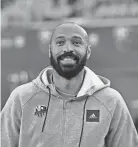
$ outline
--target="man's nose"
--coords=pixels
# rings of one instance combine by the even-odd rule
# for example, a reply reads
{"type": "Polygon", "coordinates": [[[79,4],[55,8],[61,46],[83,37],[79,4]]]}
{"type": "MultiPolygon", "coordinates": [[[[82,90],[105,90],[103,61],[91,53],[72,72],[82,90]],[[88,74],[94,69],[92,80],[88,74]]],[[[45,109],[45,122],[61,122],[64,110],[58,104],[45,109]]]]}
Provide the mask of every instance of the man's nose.
{"type": "Polygon", "coordinates": [[[68,42],[68,44],[67,42],[63,50],[63,51],[68,52],[73,51],[73,49],[72,45],[68,42]]]}

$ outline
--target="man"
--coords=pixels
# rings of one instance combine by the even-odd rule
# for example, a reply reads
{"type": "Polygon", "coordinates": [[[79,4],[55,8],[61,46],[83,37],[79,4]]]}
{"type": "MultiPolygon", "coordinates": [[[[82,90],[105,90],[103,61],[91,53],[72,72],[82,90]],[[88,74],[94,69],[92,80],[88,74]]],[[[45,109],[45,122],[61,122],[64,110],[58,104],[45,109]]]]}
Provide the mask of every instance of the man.
{"type": "Polygon", "coordinates": [[[89,45],[88,36],[85,30],[77,24],[71,23],[65,23],[58,26],[53,32],[50,43],[49,49],[50,61],[52,66],[48,67],[42,71],[38,77],[30,83],[20,86],[13,91],[2,111],[2,147],[138,147],[138,136],[130,114],[124,101],[120,94],[115,90],[110,87],[110,83],[108,79],[98,76],[85,65],[91,54],[91,46],[89,45]]]}

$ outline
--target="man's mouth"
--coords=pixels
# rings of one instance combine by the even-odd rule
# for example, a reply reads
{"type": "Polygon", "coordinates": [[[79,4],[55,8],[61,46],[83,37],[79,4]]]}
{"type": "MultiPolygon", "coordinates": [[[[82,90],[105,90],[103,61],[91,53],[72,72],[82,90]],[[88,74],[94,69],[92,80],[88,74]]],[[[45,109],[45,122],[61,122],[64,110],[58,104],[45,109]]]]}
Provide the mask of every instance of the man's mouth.
{"type": "Polygon", "coordinates": [[[58,59],[60,60],[65,60],[69,59],[76,60],[75,56],[63,56],[58,59]]]}
{"type": "Polygon", "coordinates": [[[60,59],[60,63],[64,64],[62,65],[67,64],[75,64],[76,62],[76,61],[75,57],[71,56],[68,56],[60,59]]]}
{"type": "Polygon", "coordinates": [[[61,60],[66,60],[70,59],[75,60],[75,57],[73,56],[64,56],[66,57],[62,57],[61,60]]]}
{"type": "Polygon", "coordinates": [[[57,59],[60,64],[64,66],[73,66],[78,62],[79,58],[80,57],[78,57],[72,53],[71,52],[67,52],[63,54],[58,57],[57,59]]]}

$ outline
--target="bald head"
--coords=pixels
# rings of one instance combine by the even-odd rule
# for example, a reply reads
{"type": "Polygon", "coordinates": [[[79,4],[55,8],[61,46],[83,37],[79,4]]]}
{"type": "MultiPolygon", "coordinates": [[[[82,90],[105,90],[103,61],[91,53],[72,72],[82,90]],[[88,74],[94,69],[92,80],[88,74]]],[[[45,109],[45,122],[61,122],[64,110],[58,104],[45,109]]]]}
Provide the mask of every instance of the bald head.
{"type": "Polygon", "coordinates": [[[72,22],[66,22],[68,23],[64,23],[62,24],[57,26],[53,31],[52,36],[51,34],[50,45],[52,42],[53,38],[54,38],[60,35],[64,35],[68,36],[73,35],[79,36],[83,39],[88,43],[88,39],[89,41],[88,36],[88,35],[86,31],[80,26],[79,25],[72,22]]]}

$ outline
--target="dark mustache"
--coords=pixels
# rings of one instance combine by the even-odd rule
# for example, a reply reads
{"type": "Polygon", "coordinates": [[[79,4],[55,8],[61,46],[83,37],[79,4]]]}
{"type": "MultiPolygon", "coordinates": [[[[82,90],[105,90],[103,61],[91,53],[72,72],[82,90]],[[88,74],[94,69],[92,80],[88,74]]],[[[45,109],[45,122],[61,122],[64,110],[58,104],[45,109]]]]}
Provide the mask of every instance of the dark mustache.
{"type": "Polygon", "coordinates": [[[63,53],[63,54],[58,56],[57,59],[58,60],[62,59],[69,56],[73,57],[76,61],[77,60],[80,58],[78,56],[71,52],[67,52],[63,53]]]}

